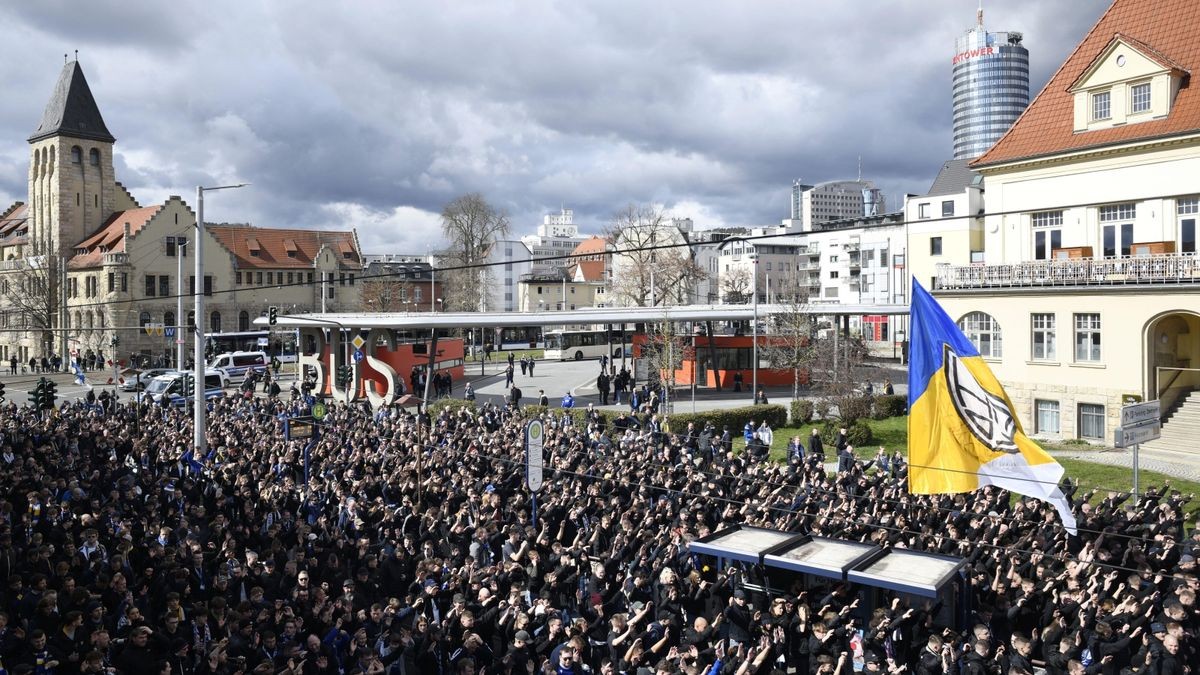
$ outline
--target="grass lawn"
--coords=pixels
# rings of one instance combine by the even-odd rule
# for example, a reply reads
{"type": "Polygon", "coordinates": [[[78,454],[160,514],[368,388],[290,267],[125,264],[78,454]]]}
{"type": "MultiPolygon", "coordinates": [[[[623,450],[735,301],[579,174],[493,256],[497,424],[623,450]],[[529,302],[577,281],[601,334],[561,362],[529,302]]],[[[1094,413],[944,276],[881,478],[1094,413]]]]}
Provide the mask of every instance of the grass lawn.
{"type": "MultiPolygon", "coordinates": [[[[898,448],[907,449],[907,417],[897,417],[883,420],[867,420],[875,438],[868,447],[854,449],[858,457],[873,458],[881,444],[890,451],[898,448]]],[[[785,428],[775,429],[770,454],[771,459],[781,461],[786,460],[786,449],[789,442],[793,437],[798,436],[803,440],[806,446],[812,428],[819,427],[820,423],[801,426],[800,428],[785,428]]],[[[734,451],[740,451],[745,445],[744,440],[739,436],[734,439],[734,451]]],[[[826,447],[826,457],[833,457],[836,453],[836,449],[826,447]]]]}
{"type": "MultiPolygon", "coordinates": [[[[495,351],[491,354],[491,362],[506,362],[510,353],[518,360],[527,356],[531,356],[537,360],[542,360],[544,353],[544,349],[523,349],[521,350],[495,351]]],[[[474,355],[470,355],[466,357],[465,362],[472,363],[478,363],[478,358],[474,355]]]]}
{"type": "MultiPolygon", "coordinates": [[[[1096,488],[1092,502],[1102,501],[1110,490],[1126,492],[1132,490],[1132,472],[1129,468],[1095,463],[1079,459],[1057,458],[1069,478],[1079,481],[1081,494],[1096,488]]],[[[895,417],[884,420],[867,420],[875,438],[869,446],[855,449],[859,458],[873,458],[880,444],[890,451],[897,449],[907,452],[907,417],[895,417]]],[[[769,458],[776,461],[785,461],[787,444],[795,436],[800,436],[806,443],[813,427],[818,425],[810,424],[797,428],[783,428],[775,429],[769,458]]],[[[1185,494],[1191,493],[1200,495],[1200,483],[1171,477],[1161,473],[1142,470],[1140,474],[1140,487],[1169,485],[1185,494]]],[[[1099,451],[1101,447],[1073,444],[1042,444],[1049,450],[1079,451],[1092,449],[1099,451]]],[[[1187,504],[1185,510],[1189,520],[1200,514],[1200,497],[1187,504]]],[[[745,444],[739,435],[734,442],[735,452],[743,449],[745,444]]],[[[837,453],[835,449],[826,447],[826,458],[833,459],[837,453]]]]}
{"type": "MultiPolygon", "coordinates": [[[[1091,501],[1098,502],[1106,498],[1108,491],[1132,491],[1132,470],[1124,467],[1099,464],[1076,459],[1060,458],[1056,460],[1064,467],[1067,476],[1080,482],[1080,492],[1085,492],[1094,488],[1098,491],[1091,501]]],[[[1200,483],[1171,477],[1161,473],[1142,470],[1139,476],[1140,488],[1144,489],[1148,486],[1159,488],[1166,484],[1184,494],[1190,493],[1200,495],[1200,483]]],[[[1200,501],[1194,500],[1184,507],[1189,521],[1200,511],[1200,501]]]]}

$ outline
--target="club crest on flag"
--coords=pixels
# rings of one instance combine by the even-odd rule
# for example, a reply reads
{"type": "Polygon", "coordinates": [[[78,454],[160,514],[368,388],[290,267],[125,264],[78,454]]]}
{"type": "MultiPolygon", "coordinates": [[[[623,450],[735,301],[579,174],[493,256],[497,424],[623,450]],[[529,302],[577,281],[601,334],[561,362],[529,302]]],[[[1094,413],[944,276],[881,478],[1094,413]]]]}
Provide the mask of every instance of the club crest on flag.
{"type": "Polygon", "coordinates": [[[951,400],[956,410],[974,436],[989,449],[999,452],[1019,453],[1015,438],[1016,427],[1015,418],[1006,401],[985,389],[947,343],[944,345],[943,370],[951,400]]]}

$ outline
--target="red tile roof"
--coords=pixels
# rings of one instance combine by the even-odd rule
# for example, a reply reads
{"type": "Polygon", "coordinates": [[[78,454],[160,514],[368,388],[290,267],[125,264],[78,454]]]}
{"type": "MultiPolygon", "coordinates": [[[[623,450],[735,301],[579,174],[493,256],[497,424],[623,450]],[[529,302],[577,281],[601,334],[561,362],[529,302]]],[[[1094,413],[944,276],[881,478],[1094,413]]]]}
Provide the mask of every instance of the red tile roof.
{"type": "Polygon", "coordinates": [[[990,150],[971,164],[973,168],[1102,146],[1200,132],[1200,90],[1186,77],[1176,97],[1170,114],[1162,119],[1079,133],[1074,132],[1074,95],[1068,91],[1118,35],[1165,66],[1185,71],[1196,71],[1200,66],[1200,0],[1115,0],[1011,128],[990,150]]]}
{"type": "Polygon", "coordinates": [[[597,236],[592,236],[579,244],[572,250],[572,255],[595,255],[605,253],[607,248],[607,240],[597,236]]]}
{"type": "Polygon", "coordinates": [[[76,269],[90,267],[101,263],[106,252],[126,252],[125,227],[127,223],[131,235],[140,231],[162,209],[161,205],[114,212],[99,229],[74,246],[76,253],[68,262],[68,266],[76,269]]]}
{"type": "Polygon", "coordinates": [[[228,250],[235,256],[238,268],[261,268],[265,269],[294,268],[312,268],[314,260],[323,246],[330,246],[336,254],[340,267],[357,269],[363,266],[354,231],[323,231],[300,229],[281,229],[231,225],[210,226],[205,228],[228,250]],[[257,255],[251,255],[252,250],[257,251],[257,255]],[[289,251],[294,252],[295,256],[289,256],[289,251]]]}
{"type": "Polygon", "coordinates": [[[601,260],[583,260],[576,263],[571,269],[571,277],[575,280],[579,280],[579,273],[582,272],[582,281],[591,282],[601,282],[605,280],[605,263],[601,260]]]}
{"type": "Polygon", "coordinates": [[[28,218],[28,207],[22,202],[16,202],[6,211],[0,215],[0,243],[16,243],[15,241],[11,242],[4,241],[26,230],[28,218]]]}

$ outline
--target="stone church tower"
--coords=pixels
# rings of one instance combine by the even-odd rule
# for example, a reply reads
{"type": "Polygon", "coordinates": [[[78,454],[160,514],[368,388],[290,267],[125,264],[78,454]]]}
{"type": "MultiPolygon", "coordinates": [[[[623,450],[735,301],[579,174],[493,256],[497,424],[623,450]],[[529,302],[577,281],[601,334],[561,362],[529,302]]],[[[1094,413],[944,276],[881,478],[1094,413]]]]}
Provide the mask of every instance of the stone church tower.
{"type": "Polygon", "coordinates": [[[107,128],[77,60],[65,64],[38,128],[29,138],[31,157],[29,175],[30,231],[28,255],[69,255],[72,247],[101,226],[114,211],[135,207],[132,198],[115,180],[113,169],[113,146],[116,141],[107,128]]]}

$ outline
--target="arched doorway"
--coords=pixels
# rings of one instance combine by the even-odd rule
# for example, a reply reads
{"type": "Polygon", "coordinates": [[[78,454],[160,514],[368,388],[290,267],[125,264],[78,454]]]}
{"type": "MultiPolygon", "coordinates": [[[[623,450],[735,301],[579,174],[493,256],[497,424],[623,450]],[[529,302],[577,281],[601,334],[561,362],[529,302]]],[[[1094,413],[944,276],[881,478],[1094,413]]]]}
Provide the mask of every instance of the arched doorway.
{"type": "Polygon", "coordinates": [[[1146,360],[1146,400],[1160,399],[1165,414],[1179,398],[1195,390],[1200,390],[1200,314],[1189,311],[1175,311],[1161,314],[1148,321],[1144,334],[1144,352],[1146,360]]]}

